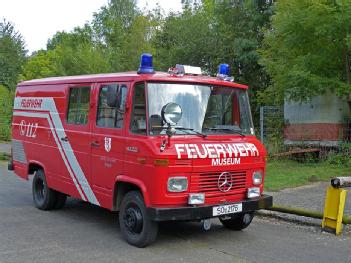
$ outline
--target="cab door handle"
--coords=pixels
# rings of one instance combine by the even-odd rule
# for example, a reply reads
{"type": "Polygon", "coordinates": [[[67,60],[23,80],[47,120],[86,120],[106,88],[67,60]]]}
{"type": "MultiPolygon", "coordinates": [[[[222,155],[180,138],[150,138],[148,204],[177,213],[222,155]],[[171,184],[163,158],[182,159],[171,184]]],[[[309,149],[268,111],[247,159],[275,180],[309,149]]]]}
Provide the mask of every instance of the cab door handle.
{"type": "Polygon", "coordinates": [[[67,137],[62,137],[61,140],[67,142],[68,142],[68,137],[66,136],[67,137]]]}
{"type": "Polygon", "coordinates": [[[92,143],[91,141],[91,146],[95,147],[99,147],[100,145],[101,144],[97,141],[93,141],[92,143]]]}

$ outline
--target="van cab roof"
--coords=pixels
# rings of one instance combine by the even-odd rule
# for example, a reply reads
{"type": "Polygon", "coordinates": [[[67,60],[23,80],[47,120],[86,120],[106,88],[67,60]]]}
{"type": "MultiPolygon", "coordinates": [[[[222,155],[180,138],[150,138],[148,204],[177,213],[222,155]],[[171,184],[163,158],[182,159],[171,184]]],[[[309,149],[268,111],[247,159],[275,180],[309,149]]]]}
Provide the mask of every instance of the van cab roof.
{"type": "Polygon", "coordinates": [[[185,75],[183,76],[173,75],[163,72],[156,72],[153,74],[139,74],[133,70],[132,72],[112,73],[85,75],[74,76],[54,77],[39,79],[35,79],[27,81],[20,82],[18,86],[48,85],[57,84],[70,84],[102,82],[123,81],[131,81],[135,82],[140,81],[171,82],[192,83],[203,84],[217,85],[238,88],[247,89],[248,86],[232,82],[225,81],[215,78],[216,77],[193,75],[185,75]]]}

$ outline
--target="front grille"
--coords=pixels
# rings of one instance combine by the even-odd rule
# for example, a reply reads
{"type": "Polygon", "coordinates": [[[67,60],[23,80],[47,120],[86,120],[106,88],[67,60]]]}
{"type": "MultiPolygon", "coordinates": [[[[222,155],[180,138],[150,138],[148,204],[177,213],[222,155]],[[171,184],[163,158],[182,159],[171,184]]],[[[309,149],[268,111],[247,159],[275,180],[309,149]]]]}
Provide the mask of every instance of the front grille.
{"type": "Polygon", "coordinates": [[[232,176],[232,185],[231,189],[227,192],[221,192],[218,188],[218,179],[222,172],[210,172],[198,174],[198,176],[194,176],[192,182],[192,190],[195,190],[199,192],[206,193],[206,196],[213,197],[227,195],[243,193],[246,191],[246,171],[228,171],[232,176]]]}

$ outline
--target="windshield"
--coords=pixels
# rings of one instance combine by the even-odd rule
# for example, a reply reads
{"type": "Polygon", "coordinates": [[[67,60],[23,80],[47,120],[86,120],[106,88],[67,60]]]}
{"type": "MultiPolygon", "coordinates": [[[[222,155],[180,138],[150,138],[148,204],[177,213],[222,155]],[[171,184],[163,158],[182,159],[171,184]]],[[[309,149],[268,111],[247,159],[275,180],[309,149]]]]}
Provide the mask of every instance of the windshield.
{"type": "Polygon", "coordinates": [[[200,132],[206,134],[253,134],[253,128],[248,98],[246,90],[235,88],[206,85],[180,84],[169,83],[148,83],[147,89],[148,95],[149,132],[151,135],[166,134],[165,128],[168,126],[162,121],[161,114],[162,107],[168,103],[173,102],[179,104],[182,109],[182,117],[176,127],[186,128],[188,129],[176,129],[176,134],[195,134],[195,132],[200,132]]]}

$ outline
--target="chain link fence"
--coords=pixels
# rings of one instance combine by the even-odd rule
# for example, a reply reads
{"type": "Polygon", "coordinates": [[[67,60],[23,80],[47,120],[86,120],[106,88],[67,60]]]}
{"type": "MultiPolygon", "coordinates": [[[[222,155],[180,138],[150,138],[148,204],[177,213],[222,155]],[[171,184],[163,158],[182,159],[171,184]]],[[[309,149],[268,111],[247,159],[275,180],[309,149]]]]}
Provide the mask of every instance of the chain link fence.
{"type": "Polygon", "coordinates": [[[260,108],[260,138],[261,142],[265,145],[267,150],[270,154],[274,154],[280,152],[284,149],[284,106],[264,106],[260,108]]]}

